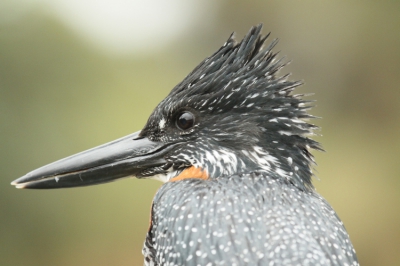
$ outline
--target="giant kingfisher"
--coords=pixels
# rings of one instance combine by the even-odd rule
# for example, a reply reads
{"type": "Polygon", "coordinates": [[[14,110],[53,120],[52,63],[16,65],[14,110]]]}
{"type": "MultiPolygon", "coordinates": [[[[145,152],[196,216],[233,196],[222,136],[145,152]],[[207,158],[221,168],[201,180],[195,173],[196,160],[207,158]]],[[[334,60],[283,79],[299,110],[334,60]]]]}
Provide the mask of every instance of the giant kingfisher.
{"type": "Polygon", "coordinates": [[[278,75],[278,71],[286,64],[271,49],[277,44],[276,40],[264,47],[267,36],[261,36],[262,24],[251,28],[242,41],[237,42],[232,34],[220,49],[202,62],[160,102],[151,115],[143,129],[130,135],[52,163],[31,172],[13,182],[17,188],[46,189],[85,186],[109,182],[126,177],[160,180],[164,183],[155,196],[151,209],[151,222],[145,241],[143,251],[144,265],[358,265],[356,254],[343,224],[333,209],[315,190],[311,181],[314,161],[311,149],[322,150],[319,143],[309,138],[318,127],[308,122],[313,116],[307,112],[312,106],[312,101],[302,99],[305,95],[292,93],[302,82],[288,80],[288,75],[278,75]]]}

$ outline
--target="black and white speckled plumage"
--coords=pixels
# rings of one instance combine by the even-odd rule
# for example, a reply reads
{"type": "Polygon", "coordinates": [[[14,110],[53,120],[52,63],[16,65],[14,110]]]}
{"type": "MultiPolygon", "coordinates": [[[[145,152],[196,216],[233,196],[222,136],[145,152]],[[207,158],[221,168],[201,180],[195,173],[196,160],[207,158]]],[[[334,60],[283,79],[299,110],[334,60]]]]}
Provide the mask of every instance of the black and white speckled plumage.
{"type": "Polygon", "coordinates": [[[192,179],[167,183],[160,189],[155,198],[152,210],[153,223],[148,236],[148,248],[154,251],[148,257],[157,265],[357,265],[355,253],[345,229],[335,212],[323,198],[313,191],[300,191],[284,180],[259,173],[237,175],[205,181],[198,179],[192,179]]]}
{"type": "Polygon", "coordinates": [[[277,77],[277,72],[284,66],[271,50],[275,46],[276,40],[266,48],[262,48],[266,37],[261,36],[261,25],[252,28],[241,42],[237,43],[232,36],[218,51],[201,63],[161,102],[150,117],[141,134],[153,141],[169,143],[182,143],[166,155],[167,162],[164,167],[159,167],[142,172],[141,177],[152,177],[167,181],[184,169],[191,166],[199,167],[208,173],[209,179],[187,179],[175,182],[166,182],[156,194],[152,208],[152,221],[143,250],[146,265],[358,265],[356,255],[343,224],[328,203],[316,193],[311,183],[313,158],[309,149],[321,149],[318,143],[308,137],[317,127],[303,120],[313,117],[306,112],[310,102],[302,99],[302,95],[293,95],[291,91],[302,83],[287,80],[288,75],[277,77]],[[196,119],[195,125],[188,131],[178,130],[175,123],[177,116],[183,110],[191,111],[196,119]]]}

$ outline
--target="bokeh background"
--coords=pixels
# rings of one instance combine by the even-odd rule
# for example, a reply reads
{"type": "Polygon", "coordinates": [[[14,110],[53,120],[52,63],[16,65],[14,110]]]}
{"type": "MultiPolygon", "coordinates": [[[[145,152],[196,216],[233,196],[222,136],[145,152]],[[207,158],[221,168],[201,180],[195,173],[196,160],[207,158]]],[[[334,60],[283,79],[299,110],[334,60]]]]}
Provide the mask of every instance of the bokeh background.
{"type": "Polygon", "coordinates": [[[151,200],[161,183],[154,181],[128,179],[110,184],[83,188],[46,191],[21,191],[9,186],[11,181],[40,166],[141,129],[155,105],[203,59],[219,48],[234,30],[241,39],[251,26],[264,22],[264,33],[272,32],[271,39],[279,38],[280,42],[275,50],[293,62],[281,73],[292,72],[292,79],[306,81],[300,92],[316,92],[312,98],[317,100],[317,106],[311,113],[324,118],[314,122],[323,128],[319,138],[327,153],[315,153],[318,162],[317,177],[314,181],[318,191],[330,202],[346,225],[362,265],[400,265],[400,158],[400,1],[199,1],[174,0],[168,1],[0,0],[0,265],[142,265],[141,247],[147,230],[151,200]]]}

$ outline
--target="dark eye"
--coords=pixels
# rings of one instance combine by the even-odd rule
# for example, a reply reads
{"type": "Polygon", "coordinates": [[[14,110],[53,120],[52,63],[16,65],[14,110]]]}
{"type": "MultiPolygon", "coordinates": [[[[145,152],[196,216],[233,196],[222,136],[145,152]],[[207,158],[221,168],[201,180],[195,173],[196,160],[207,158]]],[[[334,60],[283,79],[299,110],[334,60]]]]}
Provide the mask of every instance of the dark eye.
{"type": "Polygon", "coordinates": [[[194,116],[193,114],[187,111],[183,112],[179,115],[178,116],[176,122],[177,127],[183,130],[186,130],[192,127],[193,127],[195,121],[194,116]]]}

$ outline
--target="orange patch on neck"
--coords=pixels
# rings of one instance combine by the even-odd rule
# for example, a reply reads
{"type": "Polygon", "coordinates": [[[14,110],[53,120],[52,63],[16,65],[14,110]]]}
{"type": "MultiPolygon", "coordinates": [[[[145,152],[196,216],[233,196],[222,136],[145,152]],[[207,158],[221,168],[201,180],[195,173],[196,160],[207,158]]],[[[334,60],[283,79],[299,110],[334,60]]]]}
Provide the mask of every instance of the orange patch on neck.
{"type": "Polygon", "coordinates": [[[192,178],[197,178],[205,180],[207,180],[209,177],[206,171],[202,170],[201,168],[197,168],[193,166],[190,167],[184,170],[177,176],[169,180],[171,182],[192,178]]]}

